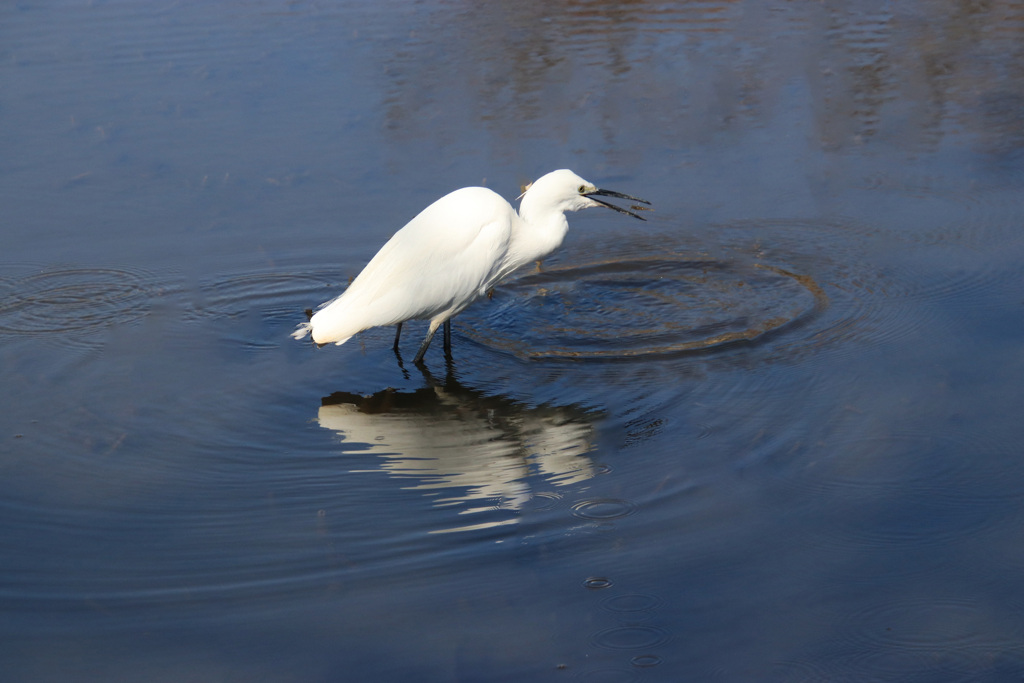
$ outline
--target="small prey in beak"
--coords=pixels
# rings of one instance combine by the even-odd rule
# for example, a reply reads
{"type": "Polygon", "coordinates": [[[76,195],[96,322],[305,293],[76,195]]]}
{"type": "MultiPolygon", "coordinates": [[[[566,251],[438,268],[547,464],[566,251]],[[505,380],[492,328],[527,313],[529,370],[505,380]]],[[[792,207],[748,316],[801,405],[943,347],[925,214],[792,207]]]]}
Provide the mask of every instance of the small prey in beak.
{"type": "MultiPolygon", "coordinates": [[[[641,220],[647,220],[634,212],[615,205],[595,197],[602,196],[611,197],[638,202],[649,206],[650,202],[640,198],[625,194],[609,190],[599,189],[582,192],[581,194],[596,203],[621,213],[629,215],[641,220]]],[[[631,205],[631,208],[637,211],[648,211],[652,209],[647,207],[636,205],[631,205]]]]}

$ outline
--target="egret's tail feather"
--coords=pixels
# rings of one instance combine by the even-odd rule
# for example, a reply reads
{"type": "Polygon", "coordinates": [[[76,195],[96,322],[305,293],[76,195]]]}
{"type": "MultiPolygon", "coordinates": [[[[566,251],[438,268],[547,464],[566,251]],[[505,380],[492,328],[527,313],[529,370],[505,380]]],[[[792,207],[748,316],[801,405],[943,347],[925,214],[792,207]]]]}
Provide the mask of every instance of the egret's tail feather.
{"type": "MultiPolygon", "coordinates": [[[[337,345],[341,345],[351,338],[351,334],[340,336],[333,336],[321,334],[319,340],[314,336],[313,341],[319,348],[329,343],[333,343],[337,345]],[[324,339],[325,335],[328,338],[324,339]]],[[[291,333],[291,337],[297,340],[301,340],[310,335],[313,331],[313,327],[311,323],[300,323],[295,331],[291,333]]]]}

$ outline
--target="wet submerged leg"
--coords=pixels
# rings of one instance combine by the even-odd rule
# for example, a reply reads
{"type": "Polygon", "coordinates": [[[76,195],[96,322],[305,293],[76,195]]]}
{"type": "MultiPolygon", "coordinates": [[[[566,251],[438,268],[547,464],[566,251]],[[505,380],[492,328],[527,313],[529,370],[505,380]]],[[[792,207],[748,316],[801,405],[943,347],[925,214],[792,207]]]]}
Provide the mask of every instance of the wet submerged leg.
{"type": "Polygon", "coordinates": [[[418,351],[413,360],[414,363],[420,363],[422,360],[431,342],[433,337],[441,323],[438,321],[431,321],[427,334],[418,351]]]}
{"type": "Polygon", "coordinates": [[[393,346],[393,350],[397,353],[399,352],[399,343],[402,330],[403,322],[398,322],[396,328],[396,333],[393,346]]]}

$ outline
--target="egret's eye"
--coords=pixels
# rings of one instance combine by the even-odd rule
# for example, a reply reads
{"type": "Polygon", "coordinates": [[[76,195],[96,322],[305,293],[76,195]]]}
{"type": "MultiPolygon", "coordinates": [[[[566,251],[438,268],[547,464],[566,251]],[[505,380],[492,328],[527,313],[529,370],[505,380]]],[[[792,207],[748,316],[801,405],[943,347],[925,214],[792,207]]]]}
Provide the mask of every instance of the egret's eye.
{"type": "Polygon", "coordinates": [[[584,194],[585,193],[587,188],[586,187],[585,185],[580,185],[578,189],[578,191],[580,194],[584,194]]]}

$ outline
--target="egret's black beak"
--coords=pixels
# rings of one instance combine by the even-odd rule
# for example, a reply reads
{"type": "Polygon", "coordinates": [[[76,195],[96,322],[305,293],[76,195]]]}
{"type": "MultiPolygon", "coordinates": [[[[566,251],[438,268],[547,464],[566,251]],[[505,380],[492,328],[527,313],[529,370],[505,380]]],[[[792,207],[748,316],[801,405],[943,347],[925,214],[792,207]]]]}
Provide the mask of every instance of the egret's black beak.
{"type": "MultiPolygon", "coordinates": [[[[647,220],[636,213],[596,198],[598,196],[602,196],[613,197],[642,203],[649,206],[650,202],[641,198],[609,190],[597,189],[593,191],[584,193],[584,196],[606,207],[621,213],[629,215],[641,220],[647,220]]],[[[638,211],[646,211],[651,209],[634,205],[629,207],[638,211]]]]}

